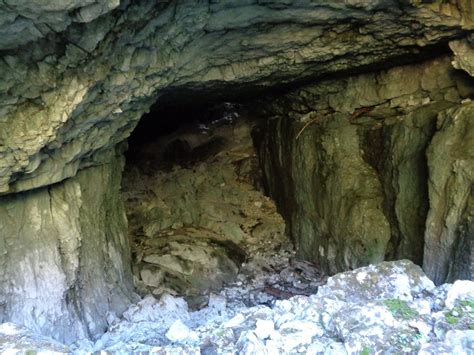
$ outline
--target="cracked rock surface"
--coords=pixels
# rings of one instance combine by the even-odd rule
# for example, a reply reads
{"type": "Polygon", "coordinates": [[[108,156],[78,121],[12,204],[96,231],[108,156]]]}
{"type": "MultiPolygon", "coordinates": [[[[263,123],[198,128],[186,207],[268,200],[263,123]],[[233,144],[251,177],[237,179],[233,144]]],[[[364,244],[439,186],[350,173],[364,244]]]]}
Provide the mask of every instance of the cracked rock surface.
{"type": "Polygon", "coordinates": [[[123,156],[109,156],[110,162],[102,166],[85,169],[75,177],[60,184],[2,198],[0,204],[0,322],[10,321],[25,326],[39,334],[53,336],[60,341],[69,343],[81,337],[94,337],[104,332],[107,327],[106,315],[109,311],[121,314],[136,297],[133,290],[129,248],[126,231],[127,223],[119,191],[121,176],[115,172],[123,170],[123,156]]]}
{"type": "Polygon", "coordinates": [[[260,174],[250,132],[254,124],[246,118],[238,118],[233,122],[208,124],[202,132],[203,125],[186,125],[169,135],[135,148],[129,158],[123,182],[123,195],[130,225],[129,230],[137,285],[143,294],[151,292],[158,296],[165,292],[187,297],[188,302],[198,306],[209,292],[218,292],[224,285],[234,284],[234,292],[239,292],[239,284],[253,282],[246,279],[262,279],[253,281],[254,292],[248,295],[240,291],[241,298],[248,297],[250,303],[254,294],[263,293],[272,273],[277,274],[289,266],[289,258],[293,256],[292,246],[285,233],[285,225],[273,202],[254,185],[259,183],[260,174]],[[168,157],[169,151],[174,153],[168,157]]]}
{"type": "MultiPolygon", "coordinates": [[[[168,295],[158,301],[151,296],[122,317],[129,304],[135,301],[125,214],[119,191],[123,164],[121,145],[152,105],[218,102],[232,98],[250,101],[257,117],[264,118],[258,144],[267,190],[284,216],[299,256],[313,263],[282,267],[295,258],[289,249],[267,262],[278,270],[277,280],[297,281],[289,274],[313,264],[331,274],[388,259],[408,258],[421,265],[436,285],[459,278],[473,279],[473,108],[473,44],[474,16],[471,0],[430,1],[406,0],[260,0],[226,1],[84,0],[0,0],[0,322],[14,322],[68,345],[81,337],[92,339],[73,349],[99,349],[118,345],[111,325],[126,328],[145,314],[135,308],[185,310],[186,301],[168,295]],[[102,343],[90,344],[110,328],[102,343]]],[[[361,348],[345,326],[364,314],[373,322],[375,316],[360,303],[329,333],[304,314],[303,326],[275,318],[269,305],[282,290],[266,289],[274,294],[265,299],[259,290],[271,276],[263,271],[261,280],[239,279],[235,254],[242,254],[238,239],[243,232],[262,236],[267,232],[238,214],[225,227],[236,240],[221,242],[212,228],[221,211],[209,207],[204,216],[178,211],[178,222],[170,212],[171,199],[151,202],[143,197],[149,217],[142,235],[149,239],[176,235],[165,243],[145,246],[136,275],[146,284],[140,291],[164,295],[159,267],[182,267],[175,255],[189,255],[189,248],[202,251],[198,259],[224,270],[217,286],[236,278],[224,297],[233,296],[239,307],[258,306],[250,311],[225,316],[226,331],[208,334],[185,318],[156,332],[166,343],[161,351],[201,351],[231,347],[256,353],[289,347],[293,351],[317,335],[331,334],[322,347],[336,353],[361,348]],[[205,239],[214,241],[212,253],[204,253],[192,230],[178,224],[186,218],[211,230],[205,239]],[[252,288],[253,299],[246,302],[237,282],[252,288]],[[179,333],[189,334],[189,345],[171,344],[170,339],[181,341],[179,333]],[[245,323],[245,335],[233,329],[245,323]],[[268,317],[255,318],[261,308],[268,317]]],[[[429,320],[419,324],[416,340],[411,337],[414,327],[400,323],[406,337],[396,351],[409,346],[426,351],[469,349],[465,302],[441,311],[453,312],[436,332],[432,307],[429,320]],[[431,334],[428,344],[420,334],[431,334]]],[[[403,314],[412,315],[411,308],[391,300],[388,305],[376,298],[374,312],[387,322],[388,335],[399,322],[389,308],[401,308],[403,314]]],[[[28,348],[30,331],[10,325],[3,326],[1,346],[10,347],[12,337],[28,348]]],[[[183,168],[170,179],[160,175],[157,180],[171,190],[182,175],[194,188],[201,185],[183,168]]],[[[183,285],[200,285],[212,268],[190,267],[183,285]]],[[[381,347],[386,339],[362,329],[371,347],[381,347]]],[[[312,307],[313,298],[302,296],[282,305],[312,307]]],[[[266,258],[247,264],[249,270],[265,270],[266,258]]],[[[282,220],[263,223],[279,237],[282,220]]],[[[271,200],[257,207],[249,197],[250,208],[276,210],[271,200]]],[[[197,211],[181,193],[178,205],[197,211]]],[[[209,181],[209,191],[218,192],[216,181],[209,181]]],[[[151,335],[156,324],[144,323],[137,327],[149,327],[151,335]]],[[[130,347],[149,346],[129,340],[130,347]]],[[[223,302],[216,299],[216,307],[222,312],[223,302]]],[[[53,349],[63,349],[61,344],[50,342],[53,349]]],[[[459,286],[439,286],[446,292],[459,286]]],[[[211,198],[206,192],[193,197],[211,198]]],[[[36,338],[44,345],[50,340],[36,338]]]]}
{"type": "Polygon", "coordinates": [[[450,280],[474,278],[472,187],[474,181],[473,130],[472,123],[473,78],[452,68],[448,56],[434,60],[336,80],[329,80],[299,88],[284,95],[261,99],[257,105],[261,110],[262,122],[256,142],[259,159],[262,164],[267,191],[274,198],[288,225],[300,256],[317,264],[332,273],[392,258],[408,258],[423,266],[428,275],[438,284],[450,280]]]}
{"type": "Polygon", "coordinates": [[[399,353],[431,354],[443,352],[449,353],[468,354],[474,350],[474,282],[461,281],[436,287],[423,273],[419,267],[407,260],[386,262],[335,275],[316,294],[309,296],[299,296],[274,302],[271,306],[246,307],[222,296],[214,295],[209,301],[208,306],[198,311],[190,311],[185,300],[164,294],[160,299],[149,296],[129,308],[121,319],[115,319],[108,331],[96,342],[80,341],[67,348],[44,339],[8,323],[0,326],[0,351],[31,349],[78,353],[91,352],[99,350],[172,354],[180,353],[187,354],[288,354],[297,353],[350,354],[394,352],[399,353]]]}
{"type": "Polygon", "coordinates": [[[451,39],[462,37],[473,28],[473,13],[469,0],[423,4],[416,1],[301,1],[187,2],[141,0],[137,1],[4,1],[0,5],[0,73],[0,193],[23,191],[57,182],[75,175],[78,170],[103,163],[108,150],[128,136],[141,116],[157,98],[194,90],[206,95],[235,94],[346,70],[356,70],[393,60],[412,60],[424,52],[431,53],[451,39]]]}

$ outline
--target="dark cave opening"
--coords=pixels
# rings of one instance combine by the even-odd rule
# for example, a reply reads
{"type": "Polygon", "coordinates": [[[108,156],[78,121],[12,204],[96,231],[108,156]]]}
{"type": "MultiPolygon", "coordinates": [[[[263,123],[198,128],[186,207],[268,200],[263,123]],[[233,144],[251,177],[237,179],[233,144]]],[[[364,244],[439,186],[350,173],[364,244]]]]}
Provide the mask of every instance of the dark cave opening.
{"type": "MultiPolygon", "coordinates": [[[[285,224],[274,203],[262,190],[262,174],[255,150],[252,132],[258,121],[249,114],[244,104],[229,102],[213,103],[205,105],[161,106],[156,105],[142,119],[130,139],[123,181],[123,196],[128,218],[133,267],[138,292],[158,294],[164,290],[185,297],[191,307],[202,307],[210,292],[237,292],[237,298],[250,306],[279,298],[278,294],[286,292],[300,293],[291,285],[297,280],[292,276],[269,281],[285,269],[297,267],[293,247],[286,232],[285,224]],[[223,291],[223,286],[232,291],[223,291]],[[269,296],[272,289],[275,295],[269,296]]],[[[308,293],[315,290],[314,280],[305,279],[308,293]]],[[[303,267],[319,275],[314,266],[308,263],[303,267]]]]}
{"type": "MultiPolygon", "coordinates": [[[[155,139],[160,136],[169,134],[176,130],[183,124],[192,125],[206,124],[214,120],[218,120],[225,112],[246,110],[260,98],[266,98],[275,99],[300,88],[327,80],[337,80],[366,73],[370,73],[410,64],[418,63],[447,55],[450,51],[448,41],[444,40],[434,45],[429,45],[422,49],[414,48],[410,55],[395,56],[376,63],[363,65],[322,75],[303,76],[289,80],[281,80],[279,84],[271,86],[249,82],[238,85],[229,85],[224,82],[219,82],[201,88],[185,87],[168,88],[162,91],[158,99],[151,107],[148,113],[144,114],[128,140],[130,148],[127,154],[132,154],[136,146],[155,139]]],[[[466,77],[465,73],[456,74],[466,77]]]]}
{"type": "Polygon", "coordinates": [[[224,138],[219,132],[223,127],[234,127],[237,121],[242,119],[244,115],[244,107],[241,103],[224,101],[226,102],[211,102],[195,104],[169,105],[158,102],[152,106],[149,112],[142,117],[128,141],[129,148],[126,152],[126,157],[129,164],[133,162],[137,163],[146,161],[144,165],[154,164],[162,168],[171,168],[175,165],[191,165],[219,152],[229,137],[224,138]],[[149,146],[148,150],[145,146],[149,146]]]}
{"type": "Polygon", "coordinates": [[[150,110],[140,120],[137,126],[128,140],[129,146],[128,154],[133,155],[137,147],[145,143],[159,139],[159,137],[168,135],[183,127],[205,131],[210,126],[216,126],[226,124],[230,124],[241,115],[240,111],[242,106],[239,102],[211,102],[196,104],[173,105],[163,104],[159,101],[150,108],[150,110]]]}

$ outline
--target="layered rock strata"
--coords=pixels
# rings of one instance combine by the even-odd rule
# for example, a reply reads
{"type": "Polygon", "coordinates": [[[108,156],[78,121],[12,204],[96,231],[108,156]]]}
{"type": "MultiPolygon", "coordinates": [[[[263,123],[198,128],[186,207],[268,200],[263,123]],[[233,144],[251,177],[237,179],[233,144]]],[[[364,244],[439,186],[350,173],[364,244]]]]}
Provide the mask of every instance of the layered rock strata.
{"type": "Polygon", "coordinates": [[[181,101],[189,96],[183,90],[203,91],[203,97],[242,94],[258,89],[346,70],[358,70],[383,63],[414,60],[424,52],[431,54],[446,45],[448,40],[462,36],[474,27],[472,9],[469,1],[421,4],[417,1],[340,1],[336,2],[304,1],[296,3],[284,1],[205,2],[191,1],[182,2],[128,1],[102,1],[51,1],[46,4],[40,1],[4,1],[0,8],[0,46],[1,51],[0,114],[0,194],[23,191],[57,182],[74,175],[79,169],[101,164],[106,151],[128,136],[141,116],[157,98],[168,94],[181,93],[181,101]]]}

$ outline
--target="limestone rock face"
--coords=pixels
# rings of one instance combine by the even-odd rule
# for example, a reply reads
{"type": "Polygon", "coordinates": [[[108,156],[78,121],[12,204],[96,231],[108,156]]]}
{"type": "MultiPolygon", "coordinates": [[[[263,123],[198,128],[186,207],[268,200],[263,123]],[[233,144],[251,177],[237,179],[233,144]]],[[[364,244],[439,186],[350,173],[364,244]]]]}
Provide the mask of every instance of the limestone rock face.
{"type": "Polygon", "coordinates": [[[67,27],[73,23],[89,22],[117,7],[121,0],[55,0],[51,1],[37,0],[4,0],[0,6],[0,35],[1,33],[0,46],[0,50],[13,49],[44,37],[51,33],[64,31],[67,27]]]}
{"type": "Polygon", "coordinates": [[[255,140],[258,146],[268,189],[289,223],[291,232],[301,256],[320,264],[332,273],[391,258],[408,258],[420,264],[423,259],[428,275],[438,283],[446,279],[449,263],[453,263],[451,278],[472,278],[472,213],[469,198],[473,180],[472,131],[470,115],[472,103],[460,103],[472,93],[471,78],[450,68],[450,61],[446,58],[415,65],[394,68],[387,71],[350,77],[346,79],[326,81],[294,91],[282,97],[266,99],[262,115],[273,119],[265,121],[255,140]],[[424,246],[425,228],[427,241],[424,246]]]}
{"type": "Polygon", "coordinates": [[[472,76],[474,76],[474,46],[470,43],[474,42],[474,38],[471,38],[471,41],[466,40],[454,41],[450,42],[450,47],[454,53],[455,57],[453,62],[453,66],[458,69],[462,69],[469,73],[472,76]]]}
{"type": "Polygon", "coordinates": [[[78,170],[102,163],[107,150],[126,138],[140,117],[158,97],[195,90],[218,97],[220,93],[232,94],[349,69],[356,70],[391,60],[411,60],[426,48],[431,52],[450,39],[464,36],[466,31],[474,29],[470,0],[445,3],[422,4],[418,1],[271,1],[203,2],[197,1],[175,2],[99,0],[93,1],[17,1],[7,0],[0,5],[0,49],[4,49],[0,64],[0,194],[22,191],[51,184],[75,175],[78,170]]]}
{"type": "Polygon", "coordinates": [[[452,281],[459,278],[466,279],[474,278],[474,154],[474,103],[471,102],[441,113],[438,118],[438,129],[432,140],[427,152],[430,178],[428,182],[430,205],[426,226],[424,263],[426,272],[435,282],[452,281]]]}
{"type": "Polygon", "coordinates": [[[81,171],[76,177],[53,186],[2,198],[0,207],[0,322],[10,321],[23,325],[40,334],[48,335],[67,343],[82,337],[93,337],[102,333],[107,328],[106,317],[107,312],[123,313],[133,296],[131,278],[129,247],[126,234],[126,218],[118,192],[122,160],[111,155],[111,163],[81,171]]]}

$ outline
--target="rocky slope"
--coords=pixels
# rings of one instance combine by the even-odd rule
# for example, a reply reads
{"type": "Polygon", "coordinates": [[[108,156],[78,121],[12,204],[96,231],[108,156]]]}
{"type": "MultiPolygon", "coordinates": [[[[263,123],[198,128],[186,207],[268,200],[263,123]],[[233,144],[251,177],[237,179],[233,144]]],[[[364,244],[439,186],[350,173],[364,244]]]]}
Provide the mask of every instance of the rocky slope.
{"type": "Polygon", "coordinates": [[[95,343],[86,340],[80,341],[68,347],[9,323],[0,325],[0,351],[22,351],[37,350],[79,354],[103,350],[110,352],[177,354],[290,354],[298,353],[315,354],[369,354],[390,353],[433,354],[445,353],[470,354],[474,349],[474,281],[462,281],[437,287],[424,275],[419,267],[408,261],[399,261],[378,264],[329,277],[328,284],[320,288],[318,293],[310,296],[300,296],[274,302],[271,307],[261,305],[249,308],[218,295],[211,296],[208,306],[198,311],[189,311],[187,304],[183,299],[165,295],[158,299],[150,296],[129,308],[121,319],[114,320],[108,332],[95,343]]]}
{"type": "Polygon", "coordinates": [[[251,278],[257,278],[271,271],[275,273],[288,266],[288,257],[278,263],[280,270],[274,271],[270,262],[272,256],[286,253],[290,257],[292,249],[285,232],[285,224],[282,217],[277,213],[275,203],[254,186],[260,176],[250,132],[253,124],[244,118],[240,118],[234,123],[225,122],[203,125],[189,125],[157,140],[135,148],[129,158],[123,180],[123,196],[130,226],[129,234],[138,289],[145,295],[151,293],[158,296],[166,292],[187,297],[188,301],[198,306],[209,292],[218,292],[226,284],[234,283],[246,273],[251,278]]]}

